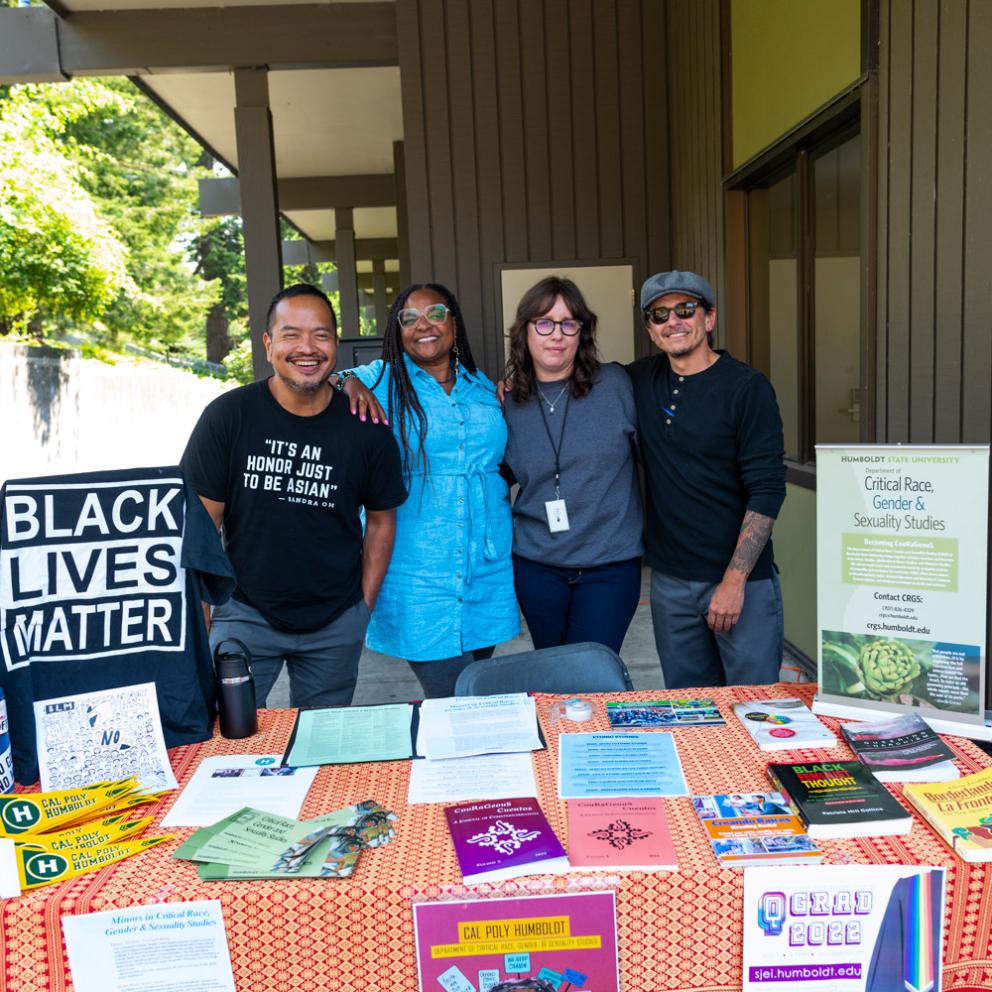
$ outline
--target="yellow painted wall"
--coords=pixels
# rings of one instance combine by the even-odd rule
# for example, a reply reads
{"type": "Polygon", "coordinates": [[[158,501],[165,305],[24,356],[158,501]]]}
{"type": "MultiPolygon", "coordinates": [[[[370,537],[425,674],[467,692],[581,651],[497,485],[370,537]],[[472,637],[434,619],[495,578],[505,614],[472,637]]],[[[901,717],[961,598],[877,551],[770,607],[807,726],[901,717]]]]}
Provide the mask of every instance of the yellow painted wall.
{"type": "Polygon", "coordinates": [[[787,483],[787,494],[773,531],[775,561],[779,567],[783,601],[786,639],[815,660],[817,655],[816,592],[816,495],[814,491],[787,483]]]}
{"type": "Polygon", "coordinates": [[[861,0],[731,0],[731,30],[733,165],[738,166],[769,145],[860,76],[860,34],[861,0]]]}

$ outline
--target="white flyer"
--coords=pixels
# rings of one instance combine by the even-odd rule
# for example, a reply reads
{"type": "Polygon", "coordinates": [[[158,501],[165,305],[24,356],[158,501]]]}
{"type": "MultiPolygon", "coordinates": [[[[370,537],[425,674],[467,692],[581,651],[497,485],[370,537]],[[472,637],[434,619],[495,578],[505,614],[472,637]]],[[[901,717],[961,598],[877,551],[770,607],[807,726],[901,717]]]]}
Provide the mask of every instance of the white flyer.
{"type": "Polygon", "coordinates": [[[75,992],[147,992],[150,988],[162,992],[181,992],[194,989],[198,992],[236,992],[220,900],[205,901],[164,903],[76,916],[62,916],[62,922],[75,992]]]}
{"type": "Polygon", "coordinates": [[[537,796],[536,784],[530,752],[509,754],[492,754],[435,760],[412,760],[408,799],[410,805],[434,803],[451,803],[489,798],[496,799],[537,796]]]}
{"type": "Polygon", "coordinates": [[[877,992],[894,989],[939,992],[941,981],[945,869],[914,865],[823,865],[787,867],[747,867],[744,877],[743,992],[779,990],[793,992],[877,992]]]}
{"type": "Polygon", "coordinates": [[[146,683],[34,702],[37,747],[42,791],[74,789],[102,781],[113,781],[136,775],[144,789],[155,791],[175,789],[176,783],[165,747],[154,683],[146,683]]]}
{"type": "Polygon", "coordinates": [[[420,707],[417,753],[429,759],[449,758],[483,754],[523,752],[542,748],[533,699],[524,692],[500,695],[456,697],[423,700],[420,707]]]}
{"type": "Polygon", "coordinates": [[[305,797],[318,771],[318,767],[297,768],[281,765],[281,755],[222,755],[202,758],[193,776],[184,788],[161,823],[163,828],[211,825],[246,806],[276,815],[297,819],[305,797]]]}

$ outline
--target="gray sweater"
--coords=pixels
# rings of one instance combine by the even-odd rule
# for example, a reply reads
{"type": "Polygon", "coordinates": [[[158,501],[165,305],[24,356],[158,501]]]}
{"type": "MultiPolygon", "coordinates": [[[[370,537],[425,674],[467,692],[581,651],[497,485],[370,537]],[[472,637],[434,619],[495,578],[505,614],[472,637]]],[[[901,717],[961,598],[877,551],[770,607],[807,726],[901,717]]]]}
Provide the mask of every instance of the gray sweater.
{"type": "Polygon", "coordinates": [[[627,560],[642,555],[643,516],[632,445],[637,430],[632,385],[623,367],[603,363],[590,393],[575,400],[567,392],[555,401],[565,382],[535,384],[556,407],[553,415],[537,393],[525,403],[518,403],[510,392],[503,406],[509,434],[504,462],[521,487],[513,504],[514,526],[513,553],[539,563],[572,568],[590,567],[627,560]],[[544,503],[554,499],[554,450],[545,427],[545,420],[555,445],[560,442],[560,489],[567,508],[570,530],[550,533],[544,503]]]}

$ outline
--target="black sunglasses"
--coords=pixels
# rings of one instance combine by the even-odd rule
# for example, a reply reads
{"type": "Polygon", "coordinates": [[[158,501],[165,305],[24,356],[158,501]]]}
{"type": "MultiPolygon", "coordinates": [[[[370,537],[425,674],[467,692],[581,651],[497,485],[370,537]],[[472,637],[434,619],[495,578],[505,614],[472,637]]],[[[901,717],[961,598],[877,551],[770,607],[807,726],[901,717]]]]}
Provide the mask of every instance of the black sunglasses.
{"type": "Polygon", "coordinates": [[[644,318],[657,325],[667,324],[670,314],[674,312],[677,317],[684,320],[691,318],[699,307],[704,306],[698,301],[688,301],[677,304],[673,307],[660,307],[644,310],[644,318]]]}

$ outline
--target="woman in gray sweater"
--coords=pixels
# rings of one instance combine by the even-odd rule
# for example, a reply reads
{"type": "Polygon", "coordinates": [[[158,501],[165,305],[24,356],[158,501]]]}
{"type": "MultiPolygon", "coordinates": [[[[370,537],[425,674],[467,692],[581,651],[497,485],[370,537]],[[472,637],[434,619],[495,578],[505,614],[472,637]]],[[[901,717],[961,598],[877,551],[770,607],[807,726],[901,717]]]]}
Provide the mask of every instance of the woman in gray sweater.
{"type": "Polygon", "coordinates": [[[591,641],[619,650],[639,599],[642,545],[642,511],[634,458],[635,412],[631,381],[622,367],[598,362],[595,336],[597,319],[573,281],[553,275],[541,280],[521,297],[510,333],[510,358],[506,377],[513,382],[503,406],[509,430],[504,466],[520,487],[514,506],[514,574],[516,593],[536,648],[591,641]]]}

